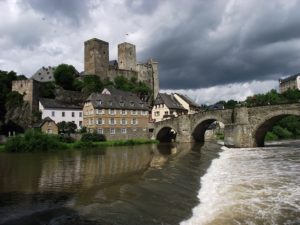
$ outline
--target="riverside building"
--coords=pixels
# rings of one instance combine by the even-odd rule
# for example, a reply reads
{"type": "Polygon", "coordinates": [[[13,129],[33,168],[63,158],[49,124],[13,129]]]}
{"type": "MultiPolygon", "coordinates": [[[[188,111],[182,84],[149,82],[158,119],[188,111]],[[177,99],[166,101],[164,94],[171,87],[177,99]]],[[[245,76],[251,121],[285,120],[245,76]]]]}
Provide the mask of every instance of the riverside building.
{"type": "Polygon", "coordinates": [[[83,112],[83,124],[90,133],[96,132],[99,134],[103,134],[107,140],[122,140],[144,138],[149,138],[148,125],[149,118],[148,105],[139,99],[138,96],[132,93],[122,91],[112,88],[105,88],[102,93],[92,93],[84,103],[83,112]]]}

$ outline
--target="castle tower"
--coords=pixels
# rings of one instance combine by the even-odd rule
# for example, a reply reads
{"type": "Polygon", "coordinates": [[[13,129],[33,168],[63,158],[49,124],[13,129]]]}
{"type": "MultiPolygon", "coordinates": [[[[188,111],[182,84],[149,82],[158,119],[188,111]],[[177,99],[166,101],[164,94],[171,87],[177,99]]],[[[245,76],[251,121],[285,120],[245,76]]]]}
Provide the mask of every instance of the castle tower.
{"type": "Polygon", "coordinates": [[[99,76],[103,78],[107,76],[107,74],[109,67],[109,43],[95,38],[94,38],[84,42],[84,73],[87,74],[94,74],[99,76]]]}
{"type": "Polygon", "coordinates": [[[118,45],[118,63],[119,69],[126,70],[136,70],[136,49],[135,45],[128,43],[125,42],[118,45]]]}

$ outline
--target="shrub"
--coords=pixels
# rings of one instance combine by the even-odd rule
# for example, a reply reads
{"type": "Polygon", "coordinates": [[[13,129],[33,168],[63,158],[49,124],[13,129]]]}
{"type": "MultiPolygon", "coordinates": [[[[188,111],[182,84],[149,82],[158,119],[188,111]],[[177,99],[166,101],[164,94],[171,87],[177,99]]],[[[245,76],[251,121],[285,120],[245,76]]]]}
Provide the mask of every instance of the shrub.
{"type": "Polygon", "coordinates": [[[265,137],[265,141],[271,141],[278,140],[278,136],[272,132],[269,131],[269,133],[268,131],[265,137]]]}
{"type": "Polygon", "coordinates": [[[104,135],[103,134],[91,133],[84,133],[81,138],[81,141],[86,142],[94,142],[105,141],[106,139],[104,135]]]}
{"type": "Polygon", "coordinates": [[[20,136],[20,135],[13,137],[9,138],[5,146],[5,150],[9,152],[24,152],[41,151],[45,151],[64,148],[65,146],[63,143],[59,142],[59,140],[57,136],[44,134],[40,132],[32,130],[29,130],[25,132],[24,136],[20,136]]]}
{"type": "Polygon", "coordinates": [[[279,137],[277,138],[283,139],[288,138],[292,138],[293,136],[293,135],[288,129],[284,128],[280,127],[282,126],[276,125],[278,126],[274,126],[274,128],[272,130],[275,135],[279,137]]]}
{"type": "Polygon", "coordinates": [[[70,137],[72,136],[65,135],[61,135],[59,136],[59,140],[60,142],[69,143],[74,143],[75,142],[74,138],[70,137]]]}

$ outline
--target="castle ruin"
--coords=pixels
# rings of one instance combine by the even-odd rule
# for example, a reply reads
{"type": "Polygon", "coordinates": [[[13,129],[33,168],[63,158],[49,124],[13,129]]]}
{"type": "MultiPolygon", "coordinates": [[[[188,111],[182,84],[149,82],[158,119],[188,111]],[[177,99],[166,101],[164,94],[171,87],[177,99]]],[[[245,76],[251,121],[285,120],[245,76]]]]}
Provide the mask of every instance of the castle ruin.
{"type": "Polygon", "coordinates": [[[129,79],[135,77],[138,81],[145,82],[153,91],[153,96],[155,100],[159,90],[158,63],[151,59],[146,62],[141,64],[136,62],[136,49],[135,45],[125,42],[118,45],[118,61],[114,60],[110,61],[109,58],[109,43],[95,38],[85,41],[84,46],[84,74],[94,74],[98,76],[103,80],[105,79],[114,80],[118,76],[123,76],[129,79]]]}

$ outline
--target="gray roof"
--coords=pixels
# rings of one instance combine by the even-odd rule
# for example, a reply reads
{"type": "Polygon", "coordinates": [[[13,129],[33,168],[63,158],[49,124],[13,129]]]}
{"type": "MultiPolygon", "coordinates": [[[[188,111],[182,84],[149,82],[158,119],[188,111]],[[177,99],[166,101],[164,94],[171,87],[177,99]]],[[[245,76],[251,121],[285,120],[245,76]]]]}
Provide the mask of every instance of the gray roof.
{"type": "Polygon", "coordinates": [[[187,96],[185,95],[181,95],[183,94],[175,93],[180,97],[191,106],[195,107],[200,108],[200,106],[187,96]]]}
{"type": "Polygon", "coordinates": [[[42,127],[45,122],[54,122],[55,124],[54,120],[53,120],[49,117],[45,117],[44,119],[40,121],[33,124],[34,129],[35,128],[39,128],[42,127]]]}
{"type": "Polygon", "coordinates": [[[114,93],[108,94],[97,93],[93,93],[88,97],[87,102],[91,102],[96,109],[124,109],[143,110],[147,110],[148,112],[148,104],[140,100],[138,96],[135,94],[128,92],[126,92],[115,89],[114,93]],[[118,92],[117,94],[115,93],[118,92]]]}
{"type": "Polygon", "coordinates": [[[41,98],[39,100],[41,104],[42,104],[44,108],[57,109],[82,109],[82,106],[79,105],[74,103],[65,102],[56,100],[57,99],[41,98]]]}
{"type": "Polygon", "coordinates": [[[49,66],[47,67],[43,67],[38,70],[38,71],[33,74],[35,75],[32,75],[31,79],[33,79],[40,82],[47,82],[56,80],[54,78],[54,72],[56,67],[53,67],[49,66]]]}
{"type": "Polygon", "coordinates": [[[184,110],[186,111],[186,110],[176,99],[173,95],[171,95],[164,93],[159,93],[156,99],[154,104],[157,105],[161,104],[165,104],[169,109],[184,110]]]}
{"type": "Polygon", "coordinates": [[[300,76],[300,73],[293,75],[283,79],[279,79],[280,82],[282,83],[297,79],[298,76],[300,76]]]}

